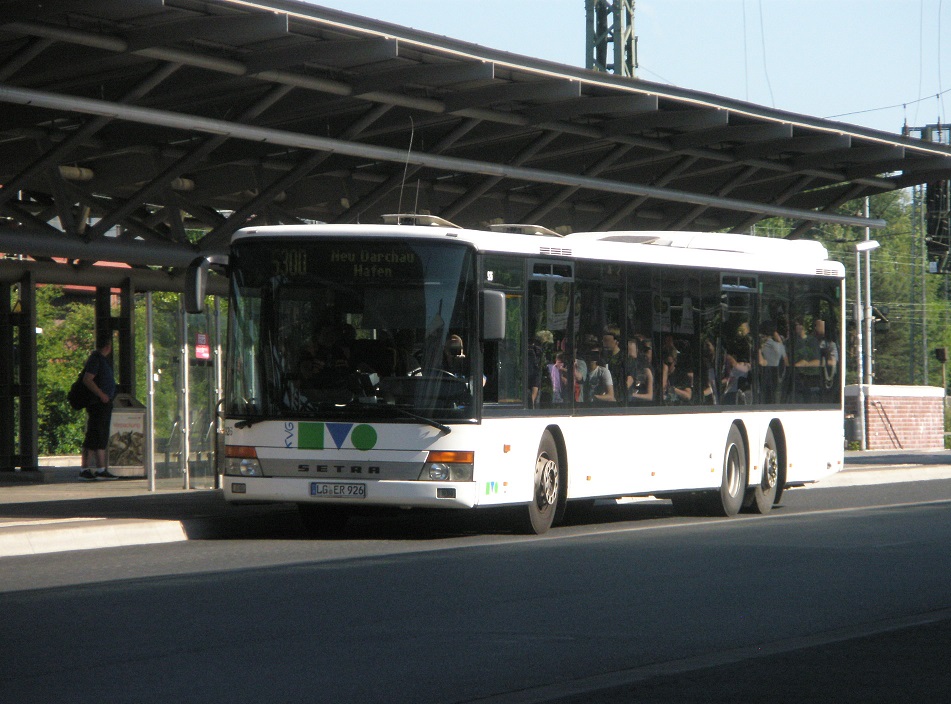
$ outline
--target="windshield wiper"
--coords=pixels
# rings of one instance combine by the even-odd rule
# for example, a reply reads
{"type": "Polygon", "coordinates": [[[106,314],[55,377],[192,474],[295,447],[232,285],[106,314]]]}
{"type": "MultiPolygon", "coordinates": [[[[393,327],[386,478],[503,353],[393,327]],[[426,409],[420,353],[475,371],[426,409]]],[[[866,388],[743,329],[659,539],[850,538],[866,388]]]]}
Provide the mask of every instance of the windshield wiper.
{"type": "Polygon", "coordinates": [[[411,412],[397,406],[384,404],[377,407],[393,411],[406,417],[416,420],[433,427],[441,431],[445,434],[451,433],[451,427],[434,420],[411,412]]]}

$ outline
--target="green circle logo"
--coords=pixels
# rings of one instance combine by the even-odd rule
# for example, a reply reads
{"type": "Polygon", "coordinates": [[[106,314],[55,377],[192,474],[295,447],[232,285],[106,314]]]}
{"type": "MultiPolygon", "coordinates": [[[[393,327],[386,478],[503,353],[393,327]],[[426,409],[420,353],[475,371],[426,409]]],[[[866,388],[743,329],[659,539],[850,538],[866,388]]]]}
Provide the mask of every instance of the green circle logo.
{"type": "Polygon", "coordinates": [[[354,447],[359,450],[366,451],[371,449],[376,445],[377,439],[377,434],[375,430],[372,426],[365,424],[361,424],[354,428],[351,435],[351,441],[354,447]]]}

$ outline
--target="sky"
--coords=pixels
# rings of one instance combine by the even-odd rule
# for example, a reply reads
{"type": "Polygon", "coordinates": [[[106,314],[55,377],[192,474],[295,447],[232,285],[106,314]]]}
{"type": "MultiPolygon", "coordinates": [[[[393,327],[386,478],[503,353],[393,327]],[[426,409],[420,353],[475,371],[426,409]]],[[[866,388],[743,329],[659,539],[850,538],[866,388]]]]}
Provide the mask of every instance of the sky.
{"type": "MultiPolygon", "coordinates": [[[[914,127],[951,121],[951,0],[635,0],[634,28],[639,41],[636,78],[698,91],[819,118],[826,118],[892,133],[900,133],[904,124],[914,127]]],[[[501,50],[578,67],[585,66],[585,0],[312,0],[316,4],[501,50]]]]}

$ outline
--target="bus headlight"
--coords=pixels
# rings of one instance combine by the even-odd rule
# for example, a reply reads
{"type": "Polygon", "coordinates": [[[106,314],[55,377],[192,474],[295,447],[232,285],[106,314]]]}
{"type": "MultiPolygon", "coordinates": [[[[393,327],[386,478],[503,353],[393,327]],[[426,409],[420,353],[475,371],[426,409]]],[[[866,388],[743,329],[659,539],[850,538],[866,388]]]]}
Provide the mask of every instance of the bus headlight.
{"type": "Polygon", "coordinates": [[[227,446],[225,452],[227,460],[226,474],[234,476],[244,476],[249,477],[262,476],[262,472],[260,463],[256,455],[256,448],[248,446],[227,446]]]}
{"type": "Polygon", "coordinates": [[[232,458],[228,458],[227,474],[235,476],[244,476],[249,477],[262,476],[260,462],[256,459],[232,458]]]}
{"type": "Polygon", "coordinates": [[[474,452],[437,451],[430,451],[418,479],[422,481],[448,481],[471,482],[473,478],[474,452]]]}

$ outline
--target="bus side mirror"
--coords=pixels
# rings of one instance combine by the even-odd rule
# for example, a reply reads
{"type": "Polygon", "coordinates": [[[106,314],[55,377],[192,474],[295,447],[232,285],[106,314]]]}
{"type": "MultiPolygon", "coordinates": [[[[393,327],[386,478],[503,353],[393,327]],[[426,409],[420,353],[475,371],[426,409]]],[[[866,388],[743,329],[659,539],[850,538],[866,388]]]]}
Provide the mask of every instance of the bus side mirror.
{"type": "Polygon", "coordinates": [[[187,267],[184,292],[184,304],[186,312],[190,314],[199,314],[204,312],[204,302],[207,285],[210,262],[207,257],[198,257],[187,267]]]}
{"type": "Polygon", "coordinates": [[[227,265],[228,257],[221,255],[211,255],[196,258],[186,269],[184,289],[184,304],[186,312],[190,314],[200,314],[204,312],[204,301],[207,294],[209,269],[212,264],[219,265],[227,265]]]}
{"type": "Polygon", "coordinates": [[[483,330],[483,341],[499,341],[505,339],[506,308],[505,293],[498,291],[482,291],[483,330]]]}

